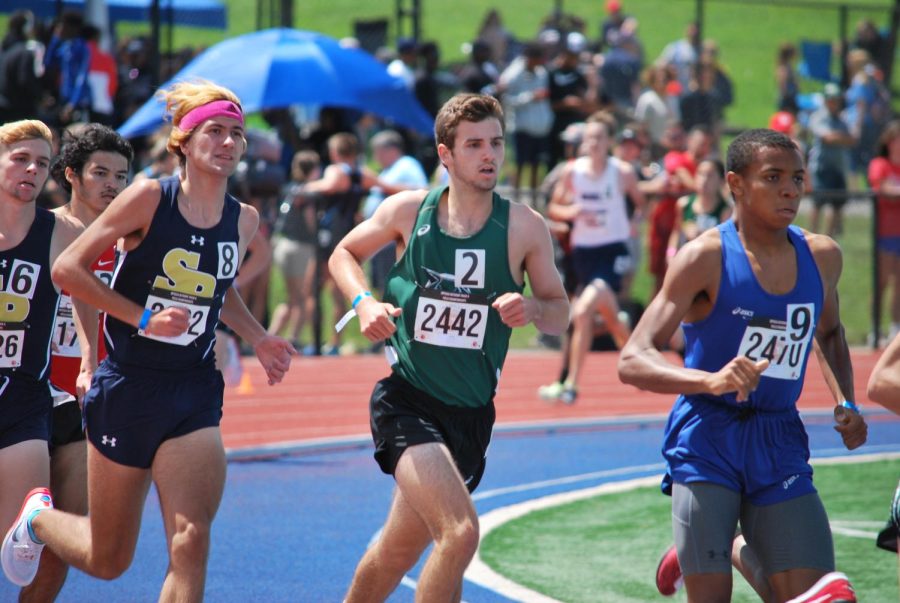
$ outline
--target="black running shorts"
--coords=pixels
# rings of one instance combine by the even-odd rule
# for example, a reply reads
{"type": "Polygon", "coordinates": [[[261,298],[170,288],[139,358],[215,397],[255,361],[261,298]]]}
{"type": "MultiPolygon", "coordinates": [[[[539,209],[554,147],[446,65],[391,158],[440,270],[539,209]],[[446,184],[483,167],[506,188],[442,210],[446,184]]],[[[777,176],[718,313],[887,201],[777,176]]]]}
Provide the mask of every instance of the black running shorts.
{"type": "Polygon", "coordinates": [[[473,492],[481,480],[486,464],[486,455],[495,418],[495,409],[492,401],[482,408],[467,408],[450,406],[416,388],[400,377],[392,375],[376,383],[370,402],[370,424],[375,446],[374,457],[384,473],[393,475],[400,457],[408,447],[426,443],[437,442],[447,446],[469,491],[473,492]]]}

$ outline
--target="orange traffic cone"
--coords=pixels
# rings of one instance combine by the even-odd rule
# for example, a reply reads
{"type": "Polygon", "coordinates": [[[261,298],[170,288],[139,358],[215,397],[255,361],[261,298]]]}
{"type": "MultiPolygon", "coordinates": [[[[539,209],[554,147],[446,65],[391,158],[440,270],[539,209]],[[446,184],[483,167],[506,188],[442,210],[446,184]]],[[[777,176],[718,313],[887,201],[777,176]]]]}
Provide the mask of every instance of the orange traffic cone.
{"type": "Polygon", "coordinates": [[[246,395],[253,394],[255,390],[248,372],[244,371],[242,375],[239,383],[236,390],[238,394],[246,395]]]}

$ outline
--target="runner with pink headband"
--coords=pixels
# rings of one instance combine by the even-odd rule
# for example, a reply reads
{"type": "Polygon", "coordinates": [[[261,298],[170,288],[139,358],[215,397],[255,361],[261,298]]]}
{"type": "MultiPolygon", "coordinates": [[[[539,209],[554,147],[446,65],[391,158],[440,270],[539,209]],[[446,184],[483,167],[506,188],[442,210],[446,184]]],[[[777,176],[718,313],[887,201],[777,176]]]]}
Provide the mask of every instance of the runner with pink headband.
{"type": "Polygon", "coordinates": [[[197,107],[187,112],[181,119],[178,124],[179,129],[186,132],[192,129],[206,120],[215,117],[227,117],[235,119],[243,126],[244,124],[244,119],[242,111],[238,105],[231,101],[222,99],[214,101],[197,107]]]}

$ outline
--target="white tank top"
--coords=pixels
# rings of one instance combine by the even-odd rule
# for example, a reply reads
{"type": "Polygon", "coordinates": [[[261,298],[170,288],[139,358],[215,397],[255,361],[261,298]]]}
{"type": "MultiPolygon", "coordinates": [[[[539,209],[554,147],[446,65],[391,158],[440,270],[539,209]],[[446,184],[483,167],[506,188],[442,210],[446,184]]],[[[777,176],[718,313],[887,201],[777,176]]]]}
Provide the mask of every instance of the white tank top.
{"type": "Polygon", "coordinates": [[[629,238],[630,230],[625,198],[621,186],[622,161],[614,157],[609,157],[604,172],[598,177],[590,173],[591,160],[588,156],[576,159],[572,172],[573,202],[581,204],[587,211],[574,220],[570,235],[570,242],[573,247],[596,247],[624,241],[629,238]]]}

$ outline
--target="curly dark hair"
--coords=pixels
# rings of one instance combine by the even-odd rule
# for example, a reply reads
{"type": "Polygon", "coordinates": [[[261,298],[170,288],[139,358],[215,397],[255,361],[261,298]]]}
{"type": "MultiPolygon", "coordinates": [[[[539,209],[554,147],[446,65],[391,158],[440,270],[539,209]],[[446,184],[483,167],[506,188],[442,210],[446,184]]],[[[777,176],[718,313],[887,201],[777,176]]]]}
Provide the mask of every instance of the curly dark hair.
{"type": "Polygon", "coordinates": [[[762,148],[777,148],[793,150],[798,150],[797,146],[792,139],[782,133],[773,130],[760,128],[747,130],[738,135],[730,144],[727,151],[727,162],[726,167],[727,171],[743,174],[747,168],[751,165],[755,158],[757,151],[762,148]]]}
{"type": "Polygon", "coordinates": [[[130,168],[135,153],[129,142],[109,127],[99,124],[91,123],[64,134],[60,151],[51,164],[50,172],[55,181],[70,194],[72,185],[66,180],[65,175],[66,168],[70,168],[80,175],[91,154],[98,151],[116,153],[126,158],[130,168]]]}

